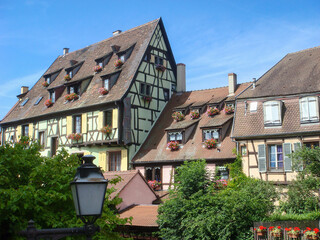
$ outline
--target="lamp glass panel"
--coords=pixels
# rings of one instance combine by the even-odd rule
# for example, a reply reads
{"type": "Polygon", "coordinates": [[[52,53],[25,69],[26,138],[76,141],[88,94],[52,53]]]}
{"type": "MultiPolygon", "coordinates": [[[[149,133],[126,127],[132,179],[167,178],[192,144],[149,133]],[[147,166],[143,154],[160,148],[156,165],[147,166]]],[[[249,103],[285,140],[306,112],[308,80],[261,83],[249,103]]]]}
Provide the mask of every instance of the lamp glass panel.
{"type": "Polygon", "coordinates": [[[76,186],[73,184],[71,184],[71,188],[73,199],[76,212],[76,215],[79,215],[79,208],[77,196],[76,191],[76,186]]]}

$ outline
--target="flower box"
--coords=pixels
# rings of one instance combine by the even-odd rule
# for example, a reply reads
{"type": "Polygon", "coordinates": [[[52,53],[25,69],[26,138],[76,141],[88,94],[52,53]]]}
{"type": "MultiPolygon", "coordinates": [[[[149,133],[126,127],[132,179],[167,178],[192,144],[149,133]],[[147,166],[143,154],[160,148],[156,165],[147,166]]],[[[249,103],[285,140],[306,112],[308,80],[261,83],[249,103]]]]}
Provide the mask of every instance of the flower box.
{"type": "Polygon", "coordinates": [[[71,134],[70,134],[66,137],[69,139],[78,141],[79,140],[82,138],[82,134],[78,133],[73,133],[71,134]]]}
{"type": "Polygon", "coordinates": [[[179,142],[175,141],[170,141],[167,145],[168,148],[172,151],[178,150],[179,148],[179,142]]]}
{"type": "Polygon", "coordinates": [[[225,108],[225,112],[226,114],[230,114],[234,113],[234,107],[230,106],[226,106],[225,108]]]}
{"type": "Polygon", "coordinates": [[[208,139],[204,141],[204,143],[206,147],[206,148],[211,149],[216,147],[217,143],[218,142],[214,139],[208,139]]]}
{"type": "Polygon", "coordinates": [[[100,132],[105,133],[103,134],[110,135],[112,132],[112,127],[108,125],[106,125],[106,126],[100,129],[100,132]]]}
{"type": "Polygon", "coordinates": [[[266,236],[267,230],[267,228],[263,226],[260,226],[256,229],[255,227],[254,231],[256,231],[258,237],[259,236],[264,236],[262,237],[266,236]]]}
{"type": "Polygon", "coordinates": [[[42,82],[42,86],[44,87],[48,87],[49,85],[49,83],[47,81],[43,81],[45,82],[42,82]]]}
{"type": "Polygon", "coordinates": [[[271,235],[272,236],[278,238],[282,236],[282,233],[281,226],[277,226],[277,227],[272,226],[270,227],[269,228],[271,235]]]}
{"type": "Polygon", "coordinates": [[[108,90],[103,87],[101,87],[101,89],[100,87],[98,91],[100,95],[104,95],[108,94],[108,90]]]}
{"type": "Polygon", "coordinates": [[[176,121],[178,122],[179,121],[183,120],[185,118],[184,114],[183,114],[180,112],[175,112],[172,114],[172,118],[176,121]]]}
{"type": "Polygon", "coordinates": [[[303,232],[307,239],[310,239],[315,240],[319,239],[319,230],[318,228],[314,228],[313,231],[311,228],[307,227],[305,231],[303,232]]]}
{"type": "Polygon", "coordinates": [[[45,106],[49,108],[49,107],[53,105],[53,103],[51,99],[47,99],[44,103],[45,106]]]}
{"type": "Polygon", "coordinates": [[[227,180],[223,179],[218,180],[214,181],[214,188],[217,189],[222,189],[226,187],[227,187],[228,183],[227,180]]]}
{"type": "Polygon", "coordinates": [[[207,111],[207,115],[209,116],[213,116],[218,114],[219,113],[219,109],[215,107],[214,108],[210,107],[207,111]]]}
{"type": "Polygon", "coordinates": [[[153,180],[149,180],[148,183],[150,187],[154,190],[160,190],[161,188],[161,181],[153,180]]]}
{"type": "Polygon", "coordinates": [[[191,119],[198,119],[200,116],[199,112],[197,111],[191,111],[190,116],[191,119]]]}
{"type": "Polygon", "coordinates": [[[158,64],[157,63],[156,68],[157,70],[163,72],[166,70],[166,67],[162,66],[164,65],[158,64]]]}
{"type": "Polygon", "coordinates": [[[295,228],[289,227],[291,228],[285,228],[285,230],[287,233],[287,234],[289,237],[294,239],[299,238],[300,234],[300,228],[298,227],[293,227],[295,228]]]}
{"type": "Polygon", "coordinates": [[[65,96],[65,100],[68,101],[77,100],[79,97],[79,95],[75,93],[70,93],[72,94],[68,94],[65,96]]]}
{"type": "Polygon", "coordinates": [[[152,97],[150,96],[142,96],[142,99],[147,102],[150,102],[152,99],[152,97]]]}
{"type": "Polygon", "coordinates": [[[98,73],[98,72],[102,71],[102,67],[99,65],[97,65],[93,68],[94,72],[98,73]]]}
{"type": "Polygon", "coordinates": [[[117,59],[119,60],[116,60],[114,64],[116,68],[120,68],[124,63],[123,62],[121,59],[117,59]]]}
{"type": "Polygon", "coordinates": [[[64,76],[64,80],[67,81],[71,80],[71,78],[69,74],[68,74],[64,76]]]}

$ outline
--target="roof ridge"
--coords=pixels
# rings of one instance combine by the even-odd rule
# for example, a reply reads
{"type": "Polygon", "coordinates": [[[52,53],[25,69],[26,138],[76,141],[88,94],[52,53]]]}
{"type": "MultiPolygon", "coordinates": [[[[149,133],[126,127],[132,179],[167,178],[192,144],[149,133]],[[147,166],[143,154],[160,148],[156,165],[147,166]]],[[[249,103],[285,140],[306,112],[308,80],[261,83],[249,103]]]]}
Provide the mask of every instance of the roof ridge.
{"type": "Polygon", "coordinates": [[[308,51],[320,48],[320,46],[316,46],[316,47],[309,48],[294,52],[288,53],[287,55],[295,54],[308,51]]]}
{"type": "Polygon", "coordinates": [[[59,55],[58,58],[60,58],[68,55],[73,54],[84,49],[100,44],[113,38],[116,37],[120,36],[126,33],[128,33],[134,30],[136,30],[147,25],[154,23],[161,20],[160,19],[160,18],[153,20],[144,24],[134,27],[122,32],[117,35],[113,36],[110,37],[97,42],[89,45],[87,46],[76,50],[68,53],[64,55],[59,55]]]}
{"type": "MultiPolygon", "coordinates": [[[[214,90],[222,88],[227,88],[228,86],[229,85],[225,86],[224,86],[212,88],[203,89],[193,90],[185,91],[190,93],[193,92],[203,91],[210,90],[214,90]]],[[[239,83],[236,85],[248,84],[246,83],[250,84],[252,82],[245,82],[243,83],[239,83]]]]}

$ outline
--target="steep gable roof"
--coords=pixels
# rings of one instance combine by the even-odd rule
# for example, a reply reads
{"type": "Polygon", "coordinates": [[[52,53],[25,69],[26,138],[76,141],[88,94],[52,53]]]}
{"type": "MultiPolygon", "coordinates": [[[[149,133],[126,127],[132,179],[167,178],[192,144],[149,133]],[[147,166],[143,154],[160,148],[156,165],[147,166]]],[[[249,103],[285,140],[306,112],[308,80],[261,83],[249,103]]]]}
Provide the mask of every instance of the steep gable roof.
{"type": "Polygon", "coordinates": [[[122,99],[129,87],[132,81],[141,61],[156,27],[162,19],[158,19],[126,31],[112,37],[79,50],[58,57],[44,74],[32,88],[24,97],[29,99],[25,106],[21,107],[19,103],[12,110],[1,122],[1,124],[18,121],[24,119],[29,119],[42,116],[49,114],[54,114],[67,111],[71,109],[79,109],[97,105],[101,105],[122,99]],[[109,62],[100,73],[94,74],[93,68],[96,64],[95,60],[112,52],[112,45],[120,45],[120,52],[134,46],[133,50],[130,57],[119,70],[121,71],[118,80],[107,95],[99,97],[98,90],[102,85],[102,76],[111,74],[117,71],[114,65],[115,60],[119,58],[114,53],[109,62]],[[44,105],[44,101],[49,98],[49,94],[48,89],[63,87],[69,83],[64,80],[65,70],[75,65],[82,64],[77,74],[73,77],[71,81],[77,82],[85,79],[90,80],[90,84],[79,100],[65,104],[64,96],[67,92],[66,87],[63,91],[61,97],[56,100],[52,107],[48,108],[44,105]],[[55,80],[46,89],[42,85],[46,75],[57,72],[60,71],[55,80]],[[34,105],[41,95],[43,98],[38,105],[34,105]]]}
{"type": "Polygon", "coordinates": [[[319,92],[320,90],[320,46],[318,47],[312,48],[288,54],[262,76],[258,80],[255,89],[250,88],[238,97],[239,99],[250,98],[257,98],[277,96],[293,95],[297,94],[319,92]]]}

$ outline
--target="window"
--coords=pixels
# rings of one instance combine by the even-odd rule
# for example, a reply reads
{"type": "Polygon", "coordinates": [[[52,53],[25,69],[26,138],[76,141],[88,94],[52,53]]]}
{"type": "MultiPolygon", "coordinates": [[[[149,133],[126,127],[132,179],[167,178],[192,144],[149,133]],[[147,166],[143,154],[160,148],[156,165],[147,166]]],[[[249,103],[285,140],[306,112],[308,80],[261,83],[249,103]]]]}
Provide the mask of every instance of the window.
{"type": "Polygon", "coordinates": [[[314,149],[315,147],[319,147],[319,142],[304,142],[304,144],[307,148],[314,149]]]}
{"type": "Polygon", "coordinates": [[[40,96],[42,97],[39,97],[37,101],[36,101],[34,105],[38,105],[42,99],[44,97],[40,96]]]}
{"type": "Polygon", "coordinates": [[[123,54],[119,56],[119,59],[123,62],[125,62],[126,58],[125,60],[125,54],[123,54]]]}
{"type": "Polygon", "coordinates": [[[282,145],[270,145],[268,146],[269,156],[269,168],[272,169],[283,169],[283,154],[282,145]]]}
{"type": "Polygon", "coordinates": [[[170,93],[169,94],[169,89],[164,88],[163,90],[164,98],[165,101],[168,101],[170,97],[169,95],[170,93]]]}
{"type": "Polygon", "coordinates": [[[240,147],[241,151],[241,156],[246,156],[247,154],[247,150],[246,146],[242,146],[240,147]]]}
{"type": "Polygon", "coordinates": [[[101,58],[95,60],[97,65],[98,65],[103,68],[104,67],[107,65],[112,55],[112,54],[113,53],[109,54],[108,55],[101,58]]]}
{"type": "Polygon", "coordinates": [[[160,180],[161,182],[161,167],[159,166],[157,167],[146,167],[145,170],[145,176],[147,181],[151,181],[155,180],[159,182],[160,180]]]}
{"type": "Polygon", "coordinates": [[[52,74],[46,75],[44,76],[45,80],[48,84],[51,84],[56,78],[59,74],[60,72],[60,70],[54,73],[50,73],[52,74]]]}
{"type": "Polygon", "coordinates": [[[279,101],[269,101],[264,103],[264,124],[267,125],[281,125],[281,102],[279,101]]]}
{"type": "Polygon", "coordinates": [[[176,84],[172,84],[171,89],[173,92],[176,92],[176,84]]]}
{"type": "Polygon", "coordinates": [[[140,94],[143,95],[150,96],[151,94],[151,85],[143,83],[140,83],[140,94]]]}
{"type": "Polygon", "coordinates": [[[121,171],[121,151],[116,151],[118,152],[109,152],[109,167],[110,165],[109,171],[121,171]]]}
{"type": "Polygon", "coordinates": [[[45,144],[44,135],[44,131],[42,131],[38,133],[38,137],[39,143],[43,148],[45,144]]]}
{"type": "Polygon", "coordinates": [[[109,78],[107,78],[103,80],[103,87],[107,90],[109,91],[109,78]]]}
{"type": "Polygon", "coordinates": [[[256,112],[257,110],[257,102],[250,102],[250,112],[256,112]]]}
{"type": "Polygon", "coordinates": [[[82,64],[81,62],[80,64],[78,64],[75,66],[71,68],[66,69],[66,73],[68,74],[70,78],[73,78],[79,70],[82,64]]]}
{"type": "Polygon", "coordinates": [[[52,101],[54,104],[55,100],[55,91],[53,90],[52,89],[49,93],[49,97],[52,101]]]}
{"type": "Polygon", "coordinates": [[[73,132],[76,133],[81,133],[81,115],[77,115],[79,116],[74,116],[73,119],[73,132]]]}
{"type": "Polygon", "coordinates": [[[22,136],[28,136],[29,134],[29,125],[23,125],[22,128],[22,136]]]}
{"type": "Polygon", "coordinates": [[[163,65],[163,58],[159,57],[160,56],[155,56],[155,64],[162,65],[163,65]]]}
{"type": "Polygon", "coordinates": [[[102,87],[106,88],[109,92],[114,85],[115,85],[120,74],[120,71],[117,72],[113,74],[110,74],[102,76],[102,84],[101,82],[102,87]]]}
{"type": "Polygon", "coordinates": [[[204,141],[205,140],[212,139],[216,139],[218,142],[219,138],[219,130],[217,129],[212,129],[208,130],[203,130],[204,141]]]}
{"type": "Polygon", "coordinates": [[[150,54],[146,53],[144,57],[144,61],[148,61],[146,62],[150,61],[150,54]]]}
{"type": "Polygon", "coordinates": [[[51,77],[49,76],[48,75],[45,79],[45,80],[49,85],[51,82],[51,77]]]}
{"type": "Polygon", "coordinates": [[[29,98],[27,98],[19,105],[22,106],[23,106],[28,102],[29,98]]]}
{"type": "Polygon", "coordinates": [[[105,111],[104,114],[104,123],[105,127],[107,125],[112,126],[112,110],[108,110],[110,111],[105,111]]]}
{"type": "Polygon", "coordinates": [[[73,73],[71,69],[70,71],[67,71],[67,73],[71,79],[73,77],[73,73]]]}
{"type": "Polygon", "coordinates": [[[318,122],[319,120],[319,115],[318,98],[316,97],[305,97],[300,99],[300,118],[301,122],[318,122]]]}
{"type": "Polygon", "coordinates": [[[169,138],[168,136],[168,141],[176,141],[180,143],[182,143],[183,137],[183,136],[182,132],[169,132],[168,134],[169,138]]]}
{"type": "Polygon", "coordinates": [[[229,178],[229,176],[227,168],[223,166],[217,166],[217,175],[220,176],[220,179],[228,180],[229,178]]]}
{"type": "Polygon", "coordinates": [[[80,92],[80,88],[79,84],[74,84],[76,85],[72,85],[68,87],[68,92],[69,94],[74,93],[78,94],[78,96],[80,92]]]}

